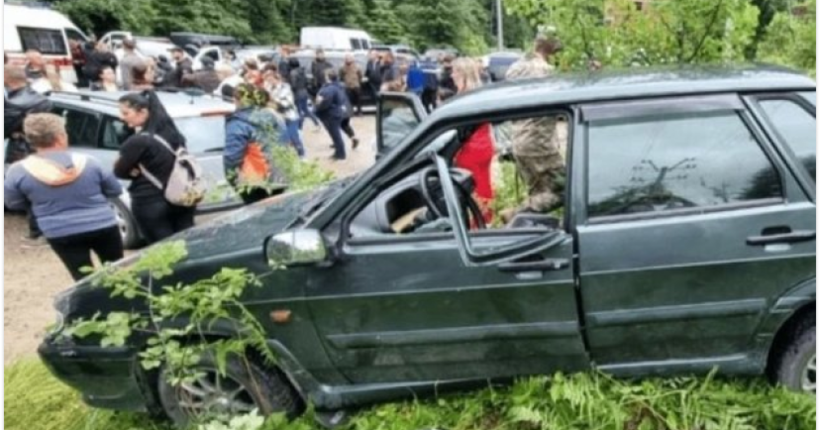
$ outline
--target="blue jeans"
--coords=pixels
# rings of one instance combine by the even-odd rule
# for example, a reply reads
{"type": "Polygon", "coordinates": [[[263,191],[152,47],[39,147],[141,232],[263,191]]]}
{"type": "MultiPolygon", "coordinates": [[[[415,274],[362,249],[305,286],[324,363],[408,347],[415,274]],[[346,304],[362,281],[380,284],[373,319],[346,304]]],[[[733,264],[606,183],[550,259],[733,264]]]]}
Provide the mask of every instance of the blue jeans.
{"type": "Polygon", "coordinates": [[[345,144],[342,136],[341,125],[342,120],[338,118],[322,118],[322,122],[327,131],[332,139],[335,152],[334,158],[341,160],[346,158],[345,144]]]}
{"type": "Polygon", "coordinates": [[[305,151],[303,143],[301,139],[300,130],[301,120],[285,120],[286,124],[287,134],[289,138],[289,142],[295,149],[300,158],[305,156],[305,151]]]}
{"type": "Polygon", "coordinates": [[[301,130],[303,126],[304,120],[306,117],[310,118],[313,122],[315,126],[319,126],[319,121],[315,115],[311,110],[308,105],[308,97],[296,97],[296,104],[300,118],[299,121],[299,129],[301,130]]]}

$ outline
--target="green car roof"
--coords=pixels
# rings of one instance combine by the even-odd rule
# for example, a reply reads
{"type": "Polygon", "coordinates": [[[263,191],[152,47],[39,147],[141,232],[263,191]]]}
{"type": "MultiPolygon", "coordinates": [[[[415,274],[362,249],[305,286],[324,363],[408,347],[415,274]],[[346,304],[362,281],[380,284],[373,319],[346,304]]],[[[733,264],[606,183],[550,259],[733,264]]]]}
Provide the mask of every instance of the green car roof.
{"type": "Polygon", "coordinates": [[[739,67],[719,67],[647,69],[631,69],[623,71],[557,75],[551,77],[504,82],[487,86],[452,99],[434,112],[431,116],[471,116],[490,111],[525,109],[546,104],[563,104],[636,98],[640,99],[657,97],[743,91],[797,90],[815,89],[816,85],[814,80],[793,70],[774,66],[743,66],[739,67]]]}

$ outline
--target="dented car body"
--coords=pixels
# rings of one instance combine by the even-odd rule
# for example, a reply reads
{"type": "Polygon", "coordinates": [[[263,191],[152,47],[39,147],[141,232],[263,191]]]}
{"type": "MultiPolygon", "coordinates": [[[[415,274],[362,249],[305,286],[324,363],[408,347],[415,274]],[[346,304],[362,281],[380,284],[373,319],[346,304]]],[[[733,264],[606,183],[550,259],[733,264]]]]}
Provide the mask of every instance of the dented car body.
{"type": "MultiPolygon", "coordinates": [[[[768,375],[796,389],[814,391],[815,211],[814,172],[788,130],[781,130],[764,102],[774,100],[802,110],[814,125],[815,82],[782,69],[754,69],[662,71],[503,83],[458,97],[427,116],[408,95],[388,94],[381,98],[395,104],[403,99],[419,120],[372,168],[359,175],[310,192],[288,194],[246,208],[176,236],[187,243],[189,256],[176,270],[173,280],[192,281],[213,275],[221,267],[240,267],[265,276],[263,288],[249,289],[244,301],[266,329],[271,347],[277,352],[284,385],[320,410],[338,410],[524,376],[596,369],[619,376],[702,374],[716,368],[724,375],[768,375]],[[471,176],[451,163],[460,144],[450,131],[467,123],[501,121],[554,110],[560,110],[568,121],[567,186],[562,217],[550,223],[532,222],[521,228],[477,229],[469,224],[471,176]],[[637,136],[629,127],[672,118],[696,119],[698,124],[732,124],[718,147],[687,155],[699,139],[675,149],[698,178],[660,186],[674,179],[669,167],[659,167],[651,197],[629,200],[621,190],[596,185],[600,166],[612,165],[595,161],[606,142],[615,142],[621,127],[637,136]],[[724,184],[708,182],[706,163],[741,140],[769,170],[749,177],[770,180],[761,192],[752,185],[732,192],[732,176],[724,184]],[[442,213],[426,220],[445,227],[394,231],[395,222],[417,206],[442,213]],[[708,190],[710,205],[700,203],[685,187],[708,190]],[[272,272],[268,259],[276,258],[289,268],[272,272]],[[789,350],[806,350],[811,342],[811,355],[785,356],[789,350]],[[271,318],[277,311],[288,318],[271,318]]],[[[51,336],[40,346],[40,355],[56,376],[81,392],[86,402],[97,407],[150,411],[158,406],[155,375],[139,368],[140,338],[123,348],[103,348],[81,342],[59,343],[51,336]]],[[[60,297],[56,306],[66,322],[103,311],[140,307],[82,283],[60,297]]],[[[215,325],[211,336],[231,336],[231,331],[215,325]]],[[[716,170],[742,170],[742,166],[726,165],[716,170]]],[[[713,128],[708,133],[720,136],[725,130],[713,128]]]]}

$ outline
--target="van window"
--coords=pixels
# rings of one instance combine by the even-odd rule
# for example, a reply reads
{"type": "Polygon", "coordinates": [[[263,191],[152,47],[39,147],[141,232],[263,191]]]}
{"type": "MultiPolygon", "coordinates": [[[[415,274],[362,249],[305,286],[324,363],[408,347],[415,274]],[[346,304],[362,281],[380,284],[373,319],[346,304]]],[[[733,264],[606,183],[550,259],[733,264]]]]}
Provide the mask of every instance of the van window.
{"type": "Polygon", "coordinates": [[[74,29],[68,28],[65,29],[66,36],[69,40],[73,40],[81,42],[86,42],[86,38],[83,34],[78,31],[74,29]]]}
{"type": "Polygon", "coordinates": [[[350,40],[351,46],[353,50],[358,50],[362,49],[361,41],[360,39],[352,38],[350,40]]]}
{"type": "Polygon", "coordinates": [[[56,30],[32,28],[18,27],[18,31],[23,51],[31,49],[35,49],[46,55],[67,55],[68,51],[63,34],[61,30],[56,30]]]}

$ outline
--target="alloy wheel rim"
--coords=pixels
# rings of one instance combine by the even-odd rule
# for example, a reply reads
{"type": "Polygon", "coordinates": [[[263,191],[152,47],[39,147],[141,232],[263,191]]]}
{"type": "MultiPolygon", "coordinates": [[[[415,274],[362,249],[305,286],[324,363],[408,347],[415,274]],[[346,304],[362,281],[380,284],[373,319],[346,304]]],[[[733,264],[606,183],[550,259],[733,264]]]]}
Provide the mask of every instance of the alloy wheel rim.
{"type": "Polygon", "coordinates": [[[212,416],[223,417],[249,413],[258,408],[249,392],[242,384],[227,376],[221,376],[215,371],[204,371],[196,380],[184,382],[177,387],[178,404],[185,414],[192,417],[212,416]]]}
{"type": "Polygon", "coordinates": [[[817,383],[816,378],[816,354],[814,354],[808,361],[803,372],[802,379],[802,387],[803,391],[816,394],[817,383]]]}
{"type": "Polygon", "coordinates": [[[118,227],[121,234],[123,238],[126,238],[128,234],[128,227],[127,222],[123,213],[116,207],[114,207],[115,216],[118,227]]]}

